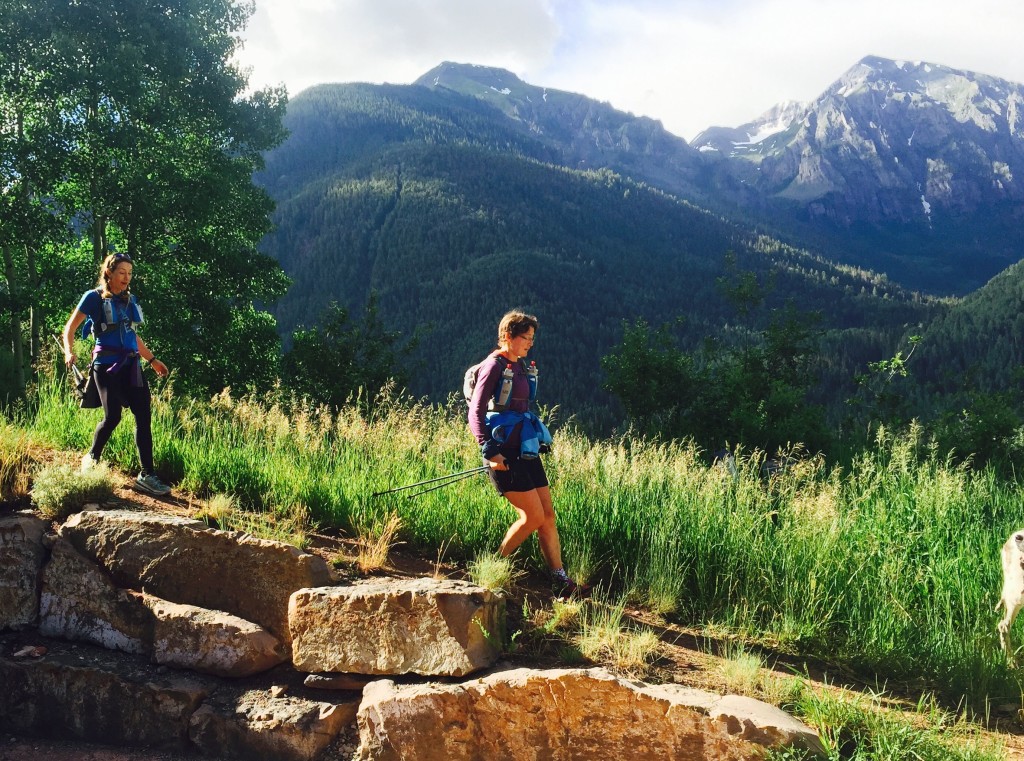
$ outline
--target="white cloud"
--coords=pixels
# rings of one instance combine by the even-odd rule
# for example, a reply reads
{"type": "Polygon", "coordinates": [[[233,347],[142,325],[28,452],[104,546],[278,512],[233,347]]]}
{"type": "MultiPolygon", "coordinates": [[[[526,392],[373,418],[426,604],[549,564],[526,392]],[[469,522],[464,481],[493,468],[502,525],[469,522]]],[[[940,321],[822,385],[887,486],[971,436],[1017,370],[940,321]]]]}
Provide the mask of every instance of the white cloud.
{"type": "Polygon", "coordinates": [[[409,82],[444,60],[505,67],[535,85],[570,90],[610,102],[618,108],[661,119],[667,128],[689,139],[710,124],[739,125],[784,100],[811,100],[864,55],[933,62],[1024,82],[1024,48],[1016,39],[1024,25],[1024,4],[1016,0],[976,0],[968,7],[957,0],[486,0],[258,0],[242,60],[253,67],[253,85],[286,83],[293,94],[314,83],[336,81],[409,82]]]}
{"type": "Polygon", "coordinates": [[[542,0],[280,0],[258,0],[239,61],[252,70],[251,83],[257,86],[285,82],[292,94],[316,83],[361,81],[407,83],[445,60],[505,67],[515,71],[528,68],[550,57],[558,33],[542,0]]]}

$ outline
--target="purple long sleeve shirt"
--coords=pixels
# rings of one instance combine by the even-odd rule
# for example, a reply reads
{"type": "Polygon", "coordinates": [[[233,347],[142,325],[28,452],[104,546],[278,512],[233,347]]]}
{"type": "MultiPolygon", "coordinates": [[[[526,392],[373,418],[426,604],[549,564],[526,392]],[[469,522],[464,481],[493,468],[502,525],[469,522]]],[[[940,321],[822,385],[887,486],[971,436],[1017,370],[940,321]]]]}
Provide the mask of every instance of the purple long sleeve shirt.
{"type": "MultiPolygon", "coordinates": [[[[512,362],[500,356],[499,352],[493,352],[489,357],[501,360],[484,363],[479,372],[473,395],[469,405],[468,420],[470,430],[481,446],[489,440],[490,436],[485,421],[489,401],[493,399],[501,380],[501,375],[507,365],[511,364],[513,369],[513,378],[511,395],[507,408],[519,412],[527,412],[529,408],[529,382],[521,361],[512,362]]],[[[507,446],[518,446],[520,431],[517,425],[505,441],[507,446]]]]}

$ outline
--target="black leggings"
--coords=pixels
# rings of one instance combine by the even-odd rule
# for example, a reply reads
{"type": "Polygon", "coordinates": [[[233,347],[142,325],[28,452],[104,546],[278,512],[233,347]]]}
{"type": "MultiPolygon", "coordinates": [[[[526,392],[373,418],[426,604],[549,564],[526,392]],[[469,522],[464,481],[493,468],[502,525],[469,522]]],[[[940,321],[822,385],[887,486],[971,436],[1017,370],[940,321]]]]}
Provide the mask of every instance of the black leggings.
{"type": "Polygon", "coordinates": [[[131,382],[134,369],[130,360],[117,373],[109,374],[106,366],[94,366],[92,371],[104,414],[95,430],[90,454],[98,461],[104,447],[121,420],[123,407],[129,407],[135,419],[135,439],[143,474],[153,473],[153,449],[151,425],[151,399],[148,384],[143,375],[142,386],[133,386],[131,382]]]}

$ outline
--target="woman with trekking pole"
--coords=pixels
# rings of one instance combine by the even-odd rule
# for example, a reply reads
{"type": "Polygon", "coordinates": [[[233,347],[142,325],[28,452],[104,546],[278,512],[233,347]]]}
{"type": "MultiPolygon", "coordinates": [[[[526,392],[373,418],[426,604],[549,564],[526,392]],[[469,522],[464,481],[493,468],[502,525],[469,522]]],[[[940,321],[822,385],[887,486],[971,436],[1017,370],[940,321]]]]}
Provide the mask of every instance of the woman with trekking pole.
{"type": "Polygon", "coordinates": [[[526,364],[524,360],[533,345],[538,324],[536,317],[514,309],[503,316],[498,327],[498,347],[476,369],[476,380],[470,402],[468,417],[469,427],[480,446],[489,477],[500,495],[507,499],[518,516],[507,531],[499,549],[500,556],[508,557],[533,533],[537,533],[541,551],[552,577],[552,591],[558,597],[584,594],[590,589],[569,577],[562,563],[560,543],[549,485],[539,454],[548,450],[551,437],[542,421],[528,409],[536,394],[537,372],[535,363],[526,364]]]}
{"type": "Polygon", "coordinates": [[[142,371],[141,360],[145,360],[159,376],[166,377],[170,371],[153,353],[136,332],[136,326],[143,322],[142,311],[129,287],[133,276],[133,263],[130,255],[113,253],[107,256],[102,263],[96,288],[85,293],[65,325],[62,337],[65,363],[70,367],[76,363],[73,338],[77,329],[85,323],[85,333],[95,337],[90,376],[82,407],[103,407],[103,417],[95,429],[91,448],[82,458],[83,471],[99,463],[103,449],[121,419],[123,407],[129,407],[135,419],[135,440],[142,469],[134,484],[137,490],[155,496],[164,496],[172,490],[157,477],[154,469],[151,424],[151,396],[147,380],[142,371]]]}

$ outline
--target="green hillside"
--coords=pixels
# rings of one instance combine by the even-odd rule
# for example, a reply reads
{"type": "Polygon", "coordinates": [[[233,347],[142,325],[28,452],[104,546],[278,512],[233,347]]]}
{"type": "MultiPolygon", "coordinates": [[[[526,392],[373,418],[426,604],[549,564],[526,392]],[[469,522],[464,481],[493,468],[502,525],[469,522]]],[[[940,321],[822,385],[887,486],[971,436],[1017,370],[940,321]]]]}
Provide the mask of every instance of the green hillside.
{"type": "Polygon", "coordinates": [[[1011,266],[936,319],[924,334],[921,351],[919,374],[930,382],[936,390],[945,393],[954,393],[968,389],[991,393],[1019,387],[1024,363],[1024,263],[1018,263],[1011,266]]]}
{"type": "Polygon", "coordinates": [[[764,311],[741,319],[715,282],[723,273],[727,253],[733,252],[740,267],[773,284],[769,306],[794,300],[801,309],[822,311],[825,329],[855,331],[834,360],[833,376],[848,375],[874,351],[872,344],[890,345],[906,323],[921,321],[934,308],[871,273],[842,267],[760,236],[661,191],[604,170],[578,171],[558,165],[559,145],[532,137],[488,104],[449,92],[414,86],[331,85],[309,90],[292,99],[286,121],[292,137],[270,155],[260,180],[277,202],[276,231],[262,245],[295,281],[274,310],[283,333],[314,324],[331,301],[358,311],[374,289],[387,325],[409,334],[422,331],[412,391],[439,399],[458,388],[463,368],[492,348],[497,319],[510,306],[522,306],[537,313],[542,325],[534,355],[544,378],[543,400],[573,413],[609,403],[600,392],[599,359],[620,340],[623,321],[641,318],[655,325],[683,318],[677,332],[683,347],[695,347],[710,335],[730,340],[763,323],[764,311]]]}

